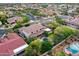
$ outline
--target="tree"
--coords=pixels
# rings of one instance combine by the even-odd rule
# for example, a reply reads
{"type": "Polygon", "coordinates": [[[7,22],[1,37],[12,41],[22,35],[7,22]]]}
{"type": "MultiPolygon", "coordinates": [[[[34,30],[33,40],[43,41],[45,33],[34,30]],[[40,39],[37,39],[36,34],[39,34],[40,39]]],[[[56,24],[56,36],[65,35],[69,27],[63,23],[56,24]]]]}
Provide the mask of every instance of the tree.
{"type": "Polygon", "coordinates": [[[46,8],[48,7],[48,4],[44,3],[46,4],[41,4],[41,7],[46,8]]]}
{"type": "Polygon", "coordinates": [[[4,24],[8,21],[6,20],[7,18],[6,12],[5,14],[3,11],[0,11],[0,20],[2,23],[3,24],[4,24]]]}
{"type": "Polygon", "coordinates": [[[47,37],[52,33],[47,31],[46,31],[45,30],[43,34],[47,37]]]}
{"type": "Polygon", "coordinates": [[[29,22],[30,18],[27,16],[22,16],[22,17],[24,21],[22,22],[26,23],[29,22]]]}
{"type": "Polygon", "coordinates": [[[67,37],[68,36],[75,33],[75,29],[67,26],[59,26],[61,27],[57,27],[54,31],[54,34],[67,37]]]}
{"type": "Polygon", "coordinates": [[[67,26],[59,26],[61,27],[57,27],[54,31],[54,33],[58,38],[59,39],[55,39],[54,42],[55,44],[60,42],[66,38],[71,35],[74,35],[75,33],[75,29],[67,26]]]}
{"type": "Polygon", "coordinates": [[[52,46],[52,44],[48,41],[44,41],[42,42],[41,53],[43,53],[47,51],[51,50],[52,46]]]}
{"type": "Polygon", "coordinates": [[[73,28],[66,26],[61,26],[57,27],[54,31],[55,32],[47,37],[51,40],[49,41],[52,41],[54,44],[55,45],[59,43],[68,37],[68,36],[76,34],[76,32],[77,30],[73,28]]]}
{"type": "Polygon", "coordinates": [[[55,21],[51,22],[48,23],[48,27],[49,27],[53,29],[57,28],[57,27],[61,25],[57,22],[55,21]]]}
{"type": "Polygon", "coordinates": [[[32,9],[30,13],[36,16],[47,16],[45,14],[41,14],[39,10],[40,9],[32,9]]]}
{"type": "Polygon", "coordinates": [[[57,16],[54,18],[56,18],[56,22],[58,22],[60,24],[64,24],[65,20],[62,19],[57,16]]]}
{"type": "Polygon", "coordinates": [[[53,45],[54,45],[60,42],[61,40],[58,39],[61,37],[56,36],[58,35],[52,34],[48,36],[48,42],[49,40],[52,44],[53,45]]]}
{"type": "Polygon", "coordinates": [[[32,12],[31,13],[36,16],[37,16],[41,15],[39,11],[39,9],[34,9],[30,11],[32,12]]]}
{"type": "Polygon", "coordinates": [[[25,55],[28,56],[36,56],[40,55],[40,54],[42,43],[43,42],[39,39],[32,41],[29,45],[25,50],[25,55]]]}
{"type": "Polygon", "coordinates": [[[37,56],[42,54],[47,51],[48,51],[52,48],[52,44],[48,41],[41,41],[41,39],[37,39],[37,40],[32,41],[29,45],[25,50],[25,55],[28,56],[37,56]]]}
{"type": "Polygon", "coordinates": [[[16,25],[12,28],[15,29],[20,28],[22,25],[20,23],[16,23],[16,25]]]}
{"type": "Polygon", "coordinates": [[[39,39],[36,37],[32,37],[28,38],[26,38],[27,40],[28,45],[29,44],[33,41],[39,39]]]}
{"type": "Polygon", "coordinates": [[[33,9],[31,8],[27,8],[26,11],[26,13],[30,13],[33,9]]]}

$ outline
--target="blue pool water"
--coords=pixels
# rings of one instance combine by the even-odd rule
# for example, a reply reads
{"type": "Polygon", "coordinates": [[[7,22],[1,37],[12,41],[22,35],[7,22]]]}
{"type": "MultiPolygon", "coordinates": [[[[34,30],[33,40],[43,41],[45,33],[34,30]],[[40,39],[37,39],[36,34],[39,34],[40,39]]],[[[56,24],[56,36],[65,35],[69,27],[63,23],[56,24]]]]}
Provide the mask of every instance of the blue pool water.
{"type": "Polygon", "coordinates": [[[69,50],[68,51],[72,52],[72,54],[74,54],[79,53],[79,43],[74,43],[65,49],[69,50]]]}
{"type": "Polygon", "coordinates": [[[67,49],[67,50],[71,52],[73,53],[71,54],[75,54],[79,52],[78,51],[70,48],[69,46],[67,49]]]}

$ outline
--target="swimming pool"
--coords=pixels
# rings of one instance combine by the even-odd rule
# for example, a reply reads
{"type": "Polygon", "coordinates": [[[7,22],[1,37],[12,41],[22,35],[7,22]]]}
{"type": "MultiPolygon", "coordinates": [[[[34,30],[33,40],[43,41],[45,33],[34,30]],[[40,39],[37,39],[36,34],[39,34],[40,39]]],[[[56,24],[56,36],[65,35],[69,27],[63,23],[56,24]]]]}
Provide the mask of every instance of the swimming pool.
{"type": "Polygon", "coordinates": [[[76,42],[72,44],[66,48],[66,49],[72,53],[72,54],[76,54],[79,53],[79,43],[77,42],[76,42]]]}

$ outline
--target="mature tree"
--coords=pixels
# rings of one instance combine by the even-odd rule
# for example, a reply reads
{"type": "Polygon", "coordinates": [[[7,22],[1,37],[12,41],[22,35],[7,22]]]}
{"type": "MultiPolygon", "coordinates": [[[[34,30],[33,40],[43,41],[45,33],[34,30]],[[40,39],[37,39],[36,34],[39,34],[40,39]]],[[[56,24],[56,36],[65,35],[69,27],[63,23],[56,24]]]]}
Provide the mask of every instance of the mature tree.
{"type": "Polygon", "coordinates": [[[57,27],[61,25],[57,22],[55,21],[51,22],[48,23],[48,27],[49,27],[53,29],[57,28],[57,27]]]}
{"type": "Polygon", "coordinates": [[[47,51],[51,50],[52,46],[52,44],[48,41],[44,41],[42,42],[41,53],[43,53],[47,51]]]}
{"type": "Polygon", "coordinates": [[[21,24],[17,22],[15,26],[13,28],[14,30],[21,27],[22,25],[21,24]]]}
{"type": "Polygon", "coordinates": [[[54,34],[58,37],[58,39],[53,41],[57,43],[58,43],[58,40],[60,42],[64,39],[71,35],[74,35],[75,33],[75,29],[72,28],[67,26],[60,26],[62,27],[58,27],[54,30],[54,34]]]}
{"type": "Polygon", "coordinates": [[[52,48],[52,44],[48,41],[42,41],[39,39],[35,40],[33,40],[25,50],[25,55],[28,56],[37,56],[43,54],[44,52],[48,51],[52,48]]]}
{"type": "Polygon", "coordinates": [[[22,16],[22,17],[24,21],[24,23],[26,23],[31,19],[27,16],[22,16]]]}
{"type": "Polygon", "coordinates": [[[26,39],[29,45],[32,41],[39,39],[36,37],[29,37],[31,38],[26,38],[26,39]]]}
{"type": "Polygon", "coordinates": [[[47,16],[45,14],[41,14],[39,10],[40,9],[36,9],[28,8],[26,9],[26,13],[30,13],[36,16],[47,16]]]}
{"type": "Polygon", "coordinates": [[[39,13],[38,10],[39,9],[34,9],[30,12],[34,15],[37,15],[39,13]]]}
{"type": "Polygon", "coordinates": [[[25,50],[25,55],[28,56],[35,56],[40,55],[40,54],[42,43],[43,42],[39,39],[32,41],[29,45],[25,50]]]}
{"type": "Polygon", "coordinates": [[[33,9],[31,8],[27,8],[26,11],[26,13],[30,13],[33,9]]]}
{"type": "Polygon", "coordinates": [[[6,18],[7,20],[7,16],[5,12],[1,11],[0,12],[0,20],[4,25],[7,21],[6,18]]]}
{"type": "Polygon", "coordinates": [[[53,44],[58,44],[59,43],[68,37],[68,36],[73,35],[76,33],[76,29],[66,26],[61,26],[59,27],[58,27],[55,29],[53,34],[49,35],[48,39],[49,38],[53,40],[51,41],[55,43],[53,44]]]}
{"type": "Polygon", "coordinates": [[[59,24],[64,24],[65,20],[62,19],[57,16],[54,18],[56,18],[56,22],[61,23],[59,24]]]}
{"type": "Polygon", "coordinates": [[[54,30],[54,34],[62,36],[66,36],[66,37],[70,35],[75,33],[75,29],[67,26],[61,26],[59,27],[58,27],[54,30]]]}
{"type": "Polygon", "coordinates": [[[41,7],[46,8],[48,7],[48,4],[44,3],[46,4],[42,3],[44,4],[41,4],[41,7]]]}
{"type": "Polygon", "coordinates": [[[47,38],[52,32],[44,31],[43,35],[44,34],[47,38]]]}

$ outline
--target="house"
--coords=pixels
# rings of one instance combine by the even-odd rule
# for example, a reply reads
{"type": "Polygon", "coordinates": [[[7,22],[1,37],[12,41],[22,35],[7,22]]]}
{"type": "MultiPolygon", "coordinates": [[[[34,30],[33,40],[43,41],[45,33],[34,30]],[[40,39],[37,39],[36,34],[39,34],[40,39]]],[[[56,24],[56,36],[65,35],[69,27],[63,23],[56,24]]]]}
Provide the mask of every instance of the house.
{"type": "Polygon", "coordinates": [[[22,22],[23,20],[23,18],[18,16],[17,16],[10,18],[6,21],[10,24],[15,24],[17,22],[22,22]]]}
{"type": "Polygon", "coordinates": [[[41,14],[44,14],[48,16],[54,16],[55,12],[56,13],[54,10],[47,8],[40,8],[39,10],[41,14]]]}
{"type": "Polygon", "coordinates": [[[8,33],[7,35],[2,38],[0,38],[0,56],[9,56],[16,55],[23,51],[24,51],[24,49],[28,46],[26,42],[19,36],[15,33],[8,33]]]}
{"type": "Polygon", "coordinates": [[[77,18],[71,20],[67,22],[67,25],[72,27],[75,28],[79,28],[79,17],[75,17],[77,18]]]}
{"type": "Polygon", "coordinates": [[[45,31],[43,30],[47,28],[43,26],[43,25],[39,23],[37,24],[33,24],[27,27],[23,27],[19,29],[20,34],[21,34],[27,37],[35,37],[40,35],[45,31]]]}

